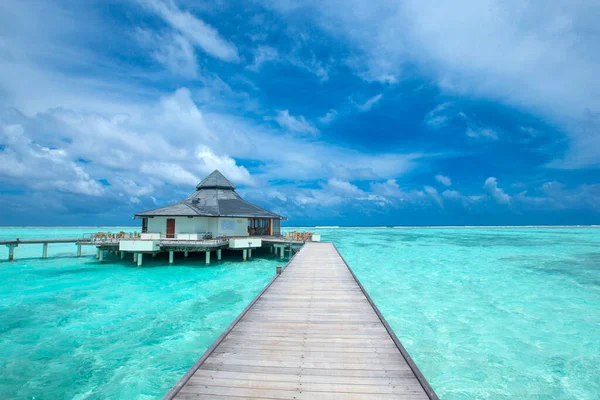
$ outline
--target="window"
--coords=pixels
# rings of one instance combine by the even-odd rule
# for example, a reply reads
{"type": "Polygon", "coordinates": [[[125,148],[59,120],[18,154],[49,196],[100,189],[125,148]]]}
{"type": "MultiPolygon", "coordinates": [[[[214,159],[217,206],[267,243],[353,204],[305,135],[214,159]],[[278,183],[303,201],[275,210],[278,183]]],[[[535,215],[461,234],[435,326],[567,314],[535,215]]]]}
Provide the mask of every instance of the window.
{"type": "Polygon", "coordinates": [[[281,220],[279,219],[273,219],[272,221],[273,225],[272,234],[273,236],[277,236],[281,235],[281,220]]]}

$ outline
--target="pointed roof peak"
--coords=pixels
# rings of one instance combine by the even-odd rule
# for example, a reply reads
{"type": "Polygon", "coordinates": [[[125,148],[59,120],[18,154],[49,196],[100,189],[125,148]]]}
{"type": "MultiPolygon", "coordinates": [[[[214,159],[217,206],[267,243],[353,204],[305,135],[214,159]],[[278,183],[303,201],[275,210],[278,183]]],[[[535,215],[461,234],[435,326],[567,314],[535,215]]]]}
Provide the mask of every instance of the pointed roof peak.
{"type": "Polygon", "coordinates": [[[204,189],[214,189],[214,188],[235,190],[236,188],[219,170],[215,170],[196,186],[197,190],[204,189]]]}

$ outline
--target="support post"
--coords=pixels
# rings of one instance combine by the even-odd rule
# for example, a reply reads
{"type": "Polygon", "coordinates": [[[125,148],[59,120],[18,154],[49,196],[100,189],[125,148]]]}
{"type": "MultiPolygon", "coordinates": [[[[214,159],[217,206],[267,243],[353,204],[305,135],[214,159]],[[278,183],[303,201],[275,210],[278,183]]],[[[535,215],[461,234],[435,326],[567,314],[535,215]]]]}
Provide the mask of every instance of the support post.
{"type": "Polygon", "coordinates": [[[217,259],[220,260],[221,260],[222,256],[222,249],[217,249],[217,259]]]}
{"type": "Polygon", "coordinates": [[[124,259],[125,253],[124,251],[120,251],[120,258],[123,259],[124,259]]]}
{"type": "Polygon", "coordinates": [[[79,242],[77,245],[77,257],[81,257],[82,253],[82,246],[79,242]]]}
{"type": "Polygon", "coordinates": [[[187,259],[188,257],[188,250],[185,250],[184,253],[184,258],[187,259]]]}
{"type": "Polygon", "coordinates": [[[283,260],[285,256],[285,248],[286,247],[282,246],[280,248],[280,258],[283,260]]]}
{"type": "Polygon", "coordinates": [[[243,249],[243,261],[246,261],[247,259],[247,250],[245,249],[243,249]]]}
{"type": "Polygon", "coordinates": [[[248,258],[252,258],[252,248],[249,248],[248,251],[248,258]]]}
{"type": "Polygon", "coordinates": [[[173,264],[174,258],[174,251],[169,251],[169,264],[173,264]]]}
{"type": "Polygon", "coordinates": [[[99,247],[97,247],[97,251],[96,258],[99,259],[100,259],[100,257],[101,251],[99,247]]]}
{"type": "Polygon", "coordinates": [[[143,253],[139,253],[137,256],[137,266],[142,266],[143,257],[143,253]]]}
{"type": "Polygon", "coordinates": [[[43,251],[42,258],[46,259],[48,255],[48,243],[46,242],[47,243],[43,243],[43,251]]]}
{"type": "Polygon", "coordinates": [[[271,254],[273,254],[273,249],[274,247],[273,246],[269,246],[270,255],[271,254]]]}
{"type": "Polygon", "coordinates": [[[100,262],[103,262],[104,260],[104,251],[99,249],[99,253],[98,258],[100,262]]]}
{"type": "Polygon", "coordinates": [[[16,246],[17,245],[11,244],[6,246],[9,248],[9,256],[8,260],[10,261],[14,261],[14,250],[16,246]]]}
{"type": "Polygon", "coordinates": [[[206,263],[207,265],[210,264],[210,251],[206,251],[205,253],[206,257],[206,263]]]}
{"type": "Polygon", "coordinates": [[[137,253],[133,253],[133,262],[136,263],[137,263],[137,257],[138,259],[137,255],[138,257],[137,253]]]}

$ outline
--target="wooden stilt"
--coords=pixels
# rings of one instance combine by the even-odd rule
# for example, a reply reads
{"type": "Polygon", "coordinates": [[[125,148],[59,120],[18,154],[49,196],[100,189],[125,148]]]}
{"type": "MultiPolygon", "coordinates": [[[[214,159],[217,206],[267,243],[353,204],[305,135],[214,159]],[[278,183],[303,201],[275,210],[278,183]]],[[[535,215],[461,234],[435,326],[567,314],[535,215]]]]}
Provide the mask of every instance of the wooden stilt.
{"type": "Polygon", "coordinates": [[[9,255],[8,260],[10,261],[14,261],[14,250],[16,246],[17,245],[9,245],[7,246],[9,249],[9,255]]]}
{"type": "Polygon", "coordinates": [[[48,255],[48,243],[46,242],[47,243],[43,243],[43,251],[42,258],[46,259],[48,255]]]}

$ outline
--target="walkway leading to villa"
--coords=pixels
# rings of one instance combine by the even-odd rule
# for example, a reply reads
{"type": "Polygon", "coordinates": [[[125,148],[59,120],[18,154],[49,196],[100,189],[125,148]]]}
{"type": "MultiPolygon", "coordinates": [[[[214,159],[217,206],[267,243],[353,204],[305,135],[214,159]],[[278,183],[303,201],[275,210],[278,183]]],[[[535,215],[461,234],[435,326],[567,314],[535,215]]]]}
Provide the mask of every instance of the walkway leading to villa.
{"type": "Polygon", "coordinates": [[[166,395],[165,399],[217,399],[221,398],[284,399],[438,399],[435,394],[333,244],[329,243],[306,243],[288,264],[280,276],[276,277],[215,342],[172,390],[166,395]]]}

